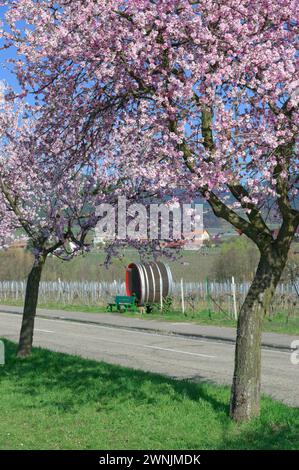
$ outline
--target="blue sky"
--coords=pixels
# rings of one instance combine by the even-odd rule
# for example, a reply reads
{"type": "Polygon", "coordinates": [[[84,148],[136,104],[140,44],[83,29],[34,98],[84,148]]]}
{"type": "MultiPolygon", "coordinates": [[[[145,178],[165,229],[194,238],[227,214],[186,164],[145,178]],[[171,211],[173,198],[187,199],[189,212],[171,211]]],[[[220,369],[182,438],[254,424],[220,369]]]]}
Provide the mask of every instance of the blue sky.
{"type": "MultiPolygon", "coordinates": [[[[11,70],[11,65],[8,64],[6,60],[16,57],[16,53],[12,48],[8,50],[1,50],[0,53],[0,80],[5,80],[14,90],[18,91],[19,89],[18,82],[11,70]]],[[[0,17],[1,23],[4,22],[4,18],[5,12],[7,8],[5,7],[0,7],[0,17]]],[[[3,44],[3,42],[1,39],[0,41],[0,45],[2,48],[3,44]]]]}

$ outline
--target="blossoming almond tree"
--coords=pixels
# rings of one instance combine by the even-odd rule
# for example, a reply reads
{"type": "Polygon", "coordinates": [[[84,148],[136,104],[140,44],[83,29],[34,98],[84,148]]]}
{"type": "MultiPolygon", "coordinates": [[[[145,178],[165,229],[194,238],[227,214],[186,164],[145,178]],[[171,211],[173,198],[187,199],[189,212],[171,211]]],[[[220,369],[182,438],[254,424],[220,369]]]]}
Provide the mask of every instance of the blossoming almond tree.
{"type": "Polygon", "coordinates": [[[261,329],[263,312],[267,310],[286,262],[290,245],[299,222],[299,215],[296,200],[298,189],[298,156],[296,152],[296,138],[298,118],[298,74],[295,45],[297,25],[295,0],[158,0],[105,1],[101,0],[10,1],[7,16],[10,32],[4,32],[7,47],[13,45],[21,55],[14,65],[24,93],[34,93],[43,103],[42,118],[47,122],[50,137],[58,134],[67,137],[71,131],[76,135],[77,145],[91,141],[100,145],[125,173],[137,176],[141,174],[148,183],[144,189],[155,188],[162,193],[181,186],[190,196],[200,193],[207,200],[216,215],[226,220],[256,243],[260,253],[260,260],[255,277],[239,314],[234,373],[231,400],[231,415],[237,420],[244,420],[258,414],[260,409],[261,329]],[[280,228],[276,237],[269,228],[264,208],[269,201],[279,216],[280,228]],[[102,135],[110,136],[103,143],[102,135]]]}
{"type": "Polygon", "coordinates": [[[70,165],[70,158],[56,157],[54,147],[51,154],[41,152],[41,142],[36,138],[34,118],[23,119],[27,107],[18,102],[12,103],[2,99],[0,109],[0,245],[5,246],[20,232],[28,237],[28,246],[34,257],[33,266],[28,276],[18,352],[18,357],[27,357],[31,352],[39,287],[42,271],[47,258],[50,254],[67,260],[89,248],[87,234],[97,223],[96,206],[102,201],[107,183],[103,166],[99,167],[90,161],[84,167],[74,164],[70,165]]]}

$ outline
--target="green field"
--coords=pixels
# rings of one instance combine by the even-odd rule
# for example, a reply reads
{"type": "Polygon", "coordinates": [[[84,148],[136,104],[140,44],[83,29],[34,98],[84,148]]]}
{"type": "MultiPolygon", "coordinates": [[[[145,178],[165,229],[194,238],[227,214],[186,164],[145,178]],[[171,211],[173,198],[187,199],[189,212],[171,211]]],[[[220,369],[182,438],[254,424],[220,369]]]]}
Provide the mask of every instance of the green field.
{"type": "MultiPolygon", "coordinates": [[[[230,317],[222,313],[214,312],[209,312],[206,310],[192,312],[187,312],[185,316],[179,311],[172,311],[165,313],[157,311],[151,314],[145,314],[125,312],[121,315],[138,318],[142,320],[156,320],[174,322],[188,322],[197,324],[230,327],[236,327],[236,322],[230,317]]],[[[294,335],[299,335],[299,316],[295,316],[291,317],[286,321],[287,316],[286,313],[279,313],[274,315],[270,318],[266,317],[263,322],[263,331],[268,332],[273,332],[294,335]]],[[[39,303],[39,308],[61,310],[77,312],[84,312],[98,314],[107,313],[105,307],[93,306],[88,306],[80,304],[73,304],[65,305],[58,303],[50,302],[52,303],[39,303]]],[[[21,306],[23,305],[21,301],[6,301],[1,303],[14,306],[21,306]]]]}
{"type": "Polygon", "coordinates": [[[0,449],[299,449],[299,409],[288,407],[267,397],[263,397],[261,417],[243,425],[237,425],[228,418],[229,388],[174,380],[162,376],[96,362],[36,348],[31,358],[19,361],[15,356],[16,346],[6,340],[6,366],[0,366],[1,391],[0,410],[1,422],[0,449]]]}
{"type": "MultiPolygon", "coordinates": [[[[179,281],[183,277],[186,282],[194,282],[203,281],[208,277],[212,280],[230,279],[233,274],[237,282],[252,278],[258,259],[255,247],[248,241],[235,237],[220,249],[210,249],[206,251],[192,251],[184,250],[176,254],[175,259],[164,257],[158,259],[168,263],[172,271],[174,279],[179,281]]],[[[55,281],[59,278],[64,281],[103,281],[112,282],[116,280],[124,280],[126,266],[131,262],[140,261],[140,255],[135,249],[125,249],[120,252],[118,257],[114,257],[110,265],[105,267],[106,254],[103,249],[94,249],[86,254],[77,256],[67,262],[52,256],[48,257],[42,276],[43,281],[55,281]]],[[[25,280],[31,268],[33,260],[29,251],[14,249],[0,252],[0,280],[25,280]]],[[[152,254],[148,253],[149,260],[153,260],[152,254]]]]}
{"type": "MultiPolygon", "coordinates": [[[[236,322],[226,314],[215,312],[209,312],[206,310],[191,313],[190,312],[184,315],[179,311],[173,311],[165,313],[157,312],[150,314],[145,314],[125,312],[121,314],[123,315],[144,320],[154,320],[174,322],[188,322],[197,324],[230,327],[236,327],[236,322]]],[[[271,319],[265,318],[263,322],[263,331],[268,332],[274,332],[286,334],[299,335],[299,316],[289,318],[288,322],[286,322],[286,314],[276,314],[271,319]]],[[[105,310],[98,307],[91,307],[80,305],[66,305],[62,307],[57,304],[46,304],[40,308],[60,309],[70,311],[83,311],[98,314],[106,312],[105,310]]]]}

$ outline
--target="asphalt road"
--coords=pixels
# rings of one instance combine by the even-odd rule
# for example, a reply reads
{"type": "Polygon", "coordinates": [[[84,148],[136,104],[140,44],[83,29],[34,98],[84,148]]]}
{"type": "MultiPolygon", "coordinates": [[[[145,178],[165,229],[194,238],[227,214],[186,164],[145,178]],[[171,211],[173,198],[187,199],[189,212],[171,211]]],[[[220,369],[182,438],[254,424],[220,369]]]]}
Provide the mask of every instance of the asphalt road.
{"type": "MultiPolygon", "coordinates": [[[[234,348],[233,344],[205,339],[198,339],[170,336],[148,332],[128,330],[121,328],[98,325],[81,324],[76,322],[61,320],[37,318],[36,323],[34,342],[34,346],[41,346],[56,351],[78,355],[83,357],[143,370],[155,372],[177,378],[187,378],[196,381],[211,381],[222,384],[231,384],[233,369],[234,348]]],[[[277,350],[262,349],[262,391],[267,394],[292,406],[299,407],[299,365],[291,364],[291,356],[289,352],[277,350]]],[[[0,336],[17,342],[20,329],[21,316],[7,313],[0,313],[0,336]]]]}

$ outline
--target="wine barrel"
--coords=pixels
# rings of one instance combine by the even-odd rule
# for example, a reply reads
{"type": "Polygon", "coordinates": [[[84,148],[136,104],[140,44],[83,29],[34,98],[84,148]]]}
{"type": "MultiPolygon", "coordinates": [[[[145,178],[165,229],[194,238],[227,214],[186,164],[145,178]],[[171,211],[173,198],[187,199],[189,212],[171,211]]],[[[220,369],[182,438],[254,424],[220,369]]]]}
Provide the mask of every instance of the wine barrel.
{"type": "Polygon", "coordinates": [[[128,296],[136,295],[138,305],[143,305],[149,303],[159,303],[161,300],[161,292],[163,299],[172,294],[173,284],[172,274],[168,265],[161,262],[150,262],[148,263],[132,263],[127,267],[126,274],[126,291],[128,296]]]}

